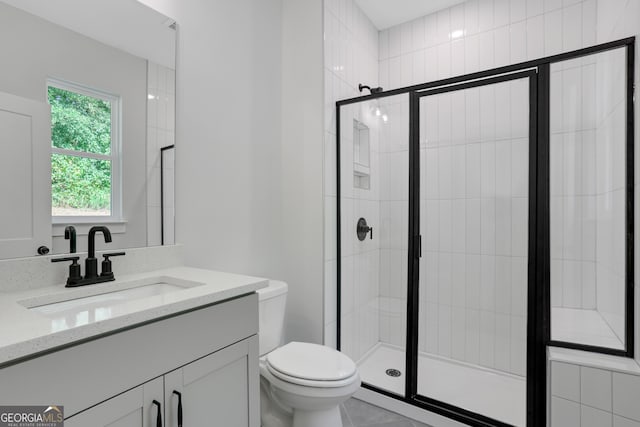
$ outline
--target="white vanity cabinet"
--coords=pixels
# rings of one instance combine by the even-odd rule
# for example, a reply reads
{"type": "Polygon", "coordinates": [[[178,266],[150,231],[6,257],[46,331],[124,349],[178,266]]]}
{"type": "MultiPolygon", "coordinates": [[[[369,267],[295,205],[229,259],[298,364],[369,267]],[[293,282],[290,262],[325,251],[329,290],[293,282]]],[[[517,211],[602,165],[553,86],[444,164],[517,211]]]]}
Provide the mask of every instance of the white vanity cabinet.
{"type": "Polygon", "coordinates": [[[85,427],[89,426],[100,427],[149,427],[157,425],[157,412],[154,400],[159,403],[162,401],[163,389],[163,382],[161,377],[125,392],[65,420],[65,427],[85,427]]]}
{"type": "Polygon", "coordinates": [[[47,404],[64,406],[65,426],[78,427],[96,426],[143,427],[157,427],[158,402],[161,406],[162,427],[178,427],[178,397],[173,390],[182,394],[183,426],[259,427],[258,312],[258,297],[253,293],[247,295],[139,325],[0,369],[0,403],[21,405],[47,404]]]}

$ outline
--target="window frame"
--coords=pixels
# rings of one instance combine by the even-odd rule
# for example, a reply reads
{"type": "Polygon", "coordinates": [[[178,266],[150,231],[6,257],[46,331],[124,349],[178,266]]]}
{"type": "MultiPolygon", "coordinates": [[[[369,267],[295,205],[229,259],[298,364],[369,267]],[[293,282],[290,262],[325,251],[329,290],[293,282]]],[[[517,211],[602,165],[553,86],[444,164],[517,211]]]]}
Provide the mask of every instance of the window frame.
{"type": "Polygon", "coordinates": [[[48,78],[46,82],[46,98],[48,103],[48,88],[53,87],[102,100],[111,104],[111,136],[110,155],[65,149],[54,147],[51,143],[51,154],[58,154],[98,160],[106,160],[111,162],[111,215],[105,215],[51,216],[53,225],[73,223],[84,224],[95,224],[123,222],[122,195],[122,132],[121,121],[122,101],[121,96],[79,84],[56,78],[48,78]]]}

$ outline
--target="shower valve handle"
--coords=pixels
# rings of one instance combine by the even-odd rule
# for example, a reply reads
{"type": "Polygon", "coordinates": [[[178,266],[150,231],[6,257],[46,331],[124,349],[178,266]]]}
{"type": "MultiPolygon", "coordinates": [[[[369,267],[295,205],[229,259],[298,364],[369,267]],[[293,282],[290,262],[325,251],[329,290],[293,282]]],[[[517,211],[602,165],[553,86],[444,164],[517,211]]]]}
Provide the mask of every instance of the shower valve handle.
{"type": "Polygon", "coordinates": [[[364,218],[360,218],[358,221],[356,230],[358,239],[361,241],[365,240],[367,234],[370,234],[370,239],[373,239],[373,227],[368,226],[366,221],[364,218]]]}

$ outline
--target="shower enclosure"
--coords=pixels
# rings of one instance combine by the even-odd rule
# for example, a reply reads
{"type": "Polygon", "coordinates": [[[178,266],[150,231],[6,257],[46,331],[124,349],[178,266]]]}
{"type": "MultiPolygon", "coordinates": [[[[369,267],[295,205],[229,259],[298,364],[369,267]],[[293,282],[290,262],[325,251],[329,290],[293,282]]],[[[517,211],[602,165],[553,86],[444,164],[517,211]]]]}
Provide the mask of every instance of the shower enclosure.
{"type": "Polygon", "coordinates": [[[633,350],[633,100],[633,38],[535,61],[337,102],[338,160],[338,347],[356,361],[366,388],[472,425],[544,426],[546,414],[546,345],[551,345],[629,356],[633,350]]]}

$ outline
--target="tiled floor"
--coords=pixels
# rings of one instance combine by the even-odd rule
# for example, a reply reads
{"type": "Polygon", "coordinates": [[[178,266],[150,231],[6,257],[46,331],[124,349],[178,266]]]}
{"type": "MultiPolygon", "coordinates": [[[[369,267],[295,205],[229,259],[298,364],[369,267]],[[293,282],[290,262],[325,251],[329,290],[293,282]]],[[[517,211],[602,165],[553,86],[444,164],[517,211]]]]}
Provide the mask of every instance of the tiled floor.
{"type": "Polygon", "coordinates": [[[406,418],[400,415],[356,399],[352,398],[341,405],[341,411],[343,422],[343,427],[430,427],[425,424],[406,418]]]}

